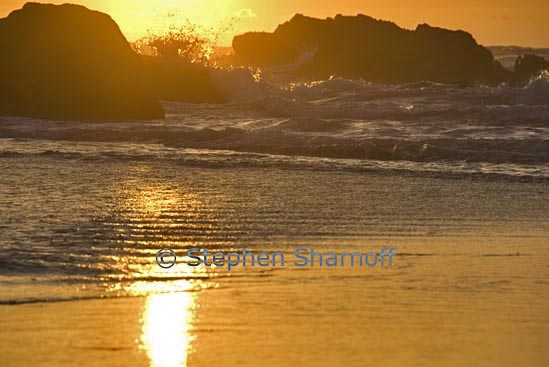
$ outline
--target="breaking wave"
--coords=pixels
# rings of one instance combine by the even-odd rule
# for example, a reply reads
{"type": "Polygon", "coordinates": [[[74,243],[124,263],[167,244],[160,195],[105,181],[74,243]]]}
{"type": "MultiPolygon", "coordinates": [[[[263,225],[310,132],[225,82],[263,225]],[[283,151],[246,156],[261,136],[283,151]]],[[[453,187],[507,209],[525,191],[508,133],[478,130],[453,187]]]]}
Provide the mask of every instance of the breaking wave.
{"type": "MultiPolygon", "coordinates": [[[[318,81],[286,81],[280,76],[263,76],[256,70],[240,68],[231,70],[212,70],[213,79],[230,99],[229,103],[218,105],[165,102],[166,119],[145,121],[101,122],[52,121],[24,118],[0,117],[0,138],[49,141],[100,142],[148,145],[158,144],[171,149],[192,149],[257,153],[275,155],[386,161],[402,161],[447,164],[469,163],[506,164],[537,166],[544,171],[549,163],[549,73],[545,72],[522,88],[505,85],[490,87],[481,85],[465,88],[455,85],[421,82],[398,85],[379,85],[360,80],[334,78],[318,81]]],[[[1,156],[21,153],[5,148],[1,156]]]]}

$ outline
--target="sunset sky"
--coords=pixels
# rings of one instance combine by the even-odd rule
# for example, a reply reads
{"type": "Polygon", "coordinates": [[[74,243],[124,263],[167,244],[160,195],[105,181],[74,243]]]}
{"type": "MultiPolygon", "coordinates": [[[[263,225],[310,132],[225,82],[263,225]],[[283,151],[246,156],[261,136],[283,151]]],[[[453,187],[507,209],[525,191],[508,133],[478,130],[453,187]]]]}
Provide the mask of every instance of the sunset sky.
{"type": "MultiPolygon", "coordinates": [[[[471,32],[479,42],[485,45],[517,45],[539,47],[549,47],[549,1],[544,0],[386,0],[382,2],[377,0],[228,0],[76,0],[72,2],[109,13],[119,24],[126,35],[131,41],[145,34],[147,29],[157,29],[167,22],[176,24],[176,19],[187,18],[193,22],[212,27],[233,17],[239,18],[232,33],[239,33],[249,30],[274,30],[276,25],[288,19],[297,12],[318,17],[332,16],[338,13],[347,14],[363,13],[375,17],[394,21],[402,27],[413,28],[420,22],[452,29],[461,29],[471,32]]],[[[0,5],[0,16],[5,16],[12,10],[20,8],[26,0],[1,0],[0,5]]],[[[221,42],[229,45],[232,34],[227,34],[221,42]]],[[[48,1],[54,3],[63,3],[68,1],[48,1]]]]}

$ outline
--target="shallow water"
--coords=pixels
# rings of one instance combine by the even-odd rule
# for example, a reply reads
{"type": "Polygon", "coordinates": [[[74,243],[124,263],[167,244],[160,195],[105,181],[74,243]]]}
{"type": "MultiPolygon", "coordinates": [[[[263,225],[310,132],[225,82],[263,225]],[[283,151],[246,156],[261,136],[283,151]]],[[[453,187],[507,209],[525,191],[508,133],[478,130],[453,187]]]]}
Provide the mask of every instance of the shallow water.
{"type": "MultiPolygon", "coordinates": [[[[548,191],[546,182],[516,182],[503,178],[442,178],[392,172],[352,172],[270,168],[214,168],[196,167],[170,162],[85,161],[45,156],[20,156],[0,161],[0,170],[10,173],[0,179],[2,243],[1,274],[10,278],[31,276],[34,284],[56,285],[65,282],[75,289],[82,286],[86,296],[100,296],[103,284],[109,291],[115,283],[117,294],[134,281],[166,276],[181,277],[209,276],[189,271],[162,273],[149,266],[156,250],[164,247],[179,250],[195,247],[224,250],[244,248],[269,250],[286,249],[297,244],[333,246],[334,250],[366,246],[373,242],[391,244],[401,240],[472,239],[478,242],[488,238],[540,241],[549,233],[548,191]]],[[[31,286],[28,295],[6,289],[1,301],[5,303],[33,300],[31,286]]],[[[502,245],[479,252],[486,254],[505,253],[506,249],[502,245]]],[[[453,246],[447,251],[460,253],[462,246],[453,246]]],[[[518,247],[510,252],[530,252],[518,247]]]]}

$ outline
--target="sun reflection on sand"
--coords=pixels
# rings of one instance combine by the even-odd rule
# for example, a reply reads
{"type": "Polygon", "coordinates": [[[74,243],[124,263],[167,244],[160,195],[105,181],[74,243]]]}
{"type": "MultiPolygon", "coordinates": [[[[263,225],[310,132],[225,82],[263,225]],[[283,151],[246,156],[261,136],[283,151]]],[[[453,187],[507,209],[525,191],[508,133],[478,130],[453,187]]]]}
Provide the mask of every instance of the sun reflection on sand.
{"type": "MultiPolygon", "coordinates": [[[[127,271],[134,280],[128,285],[119,285],[126,294],[146,297],[141,318],[141,334],[137,341],[141,350],[147,354],[151,367],[187,367],[187,358],[192,349],[193,336],[191,332],[196,310],[197,290],[203,286],[203,282],[197,279],[193,268],[186,267],[180,264],[169,270],[161,269],[154,261],[156,251],[162,247],[181,247],[185,242],[184,235],[189,221],[196,220],[201,203],[197,195],[187,191],[184,186],[170,185],[164,183],[152,182],[128,181],[123,190],[121,205],[129,231],[125,243],[129,245],[147,246],[147,251],[136,250],[134,260],[127,271]],[[139,260],[146,252],[148,261],[139,260]]],[[[147,167],[137,167],[136,170],[147,170],[147,167]]]]}
{"type": "MultiPolygon", "coordinates": [[[[117,190],[119,194],[118,210],[115,223],[128,229],[119,233],[118,237],[125,247],[125,257],[111,258],[118,266],[123,280],[110,290],[119,294],[144,297],[143,311],[140,317],[140,336],[135,340],[139,347],[147,355],[151,367],[183,367],[188,365],[188,359],[192,352],[196,337],[192,330],[197,316],[197,303],[200,292],[205,289],[216,287],[217,283],[212,280],[216,271],[186,266],[185,249],[215,239],[216,233],[212,228],[218,220],[217,212],[208,208],[217,197],[193,189],[191,185],[177,181],[127,179],[117,190]],[[155,261],[155,256],[161,248],[171,248],[178,253],[177,264],[169,269],[162,269],[155,261]]],[[[138,173],[149,172],[150,168],[143,165],[132,167],[138,173]]]]}
{"type": "Polygon", "coordinates": [[[190,332],[195,314],[195,300],[196,294],[192,292],[182,292],[178,293],[153,294],[147,297],[142,320],[142,332],[140,340],[142,348],[145,350],[151,362],[151,367],[178,367],[187,366],[187,359],[189,354],[192,350],[192,342],[193,338],[190,332]]]}

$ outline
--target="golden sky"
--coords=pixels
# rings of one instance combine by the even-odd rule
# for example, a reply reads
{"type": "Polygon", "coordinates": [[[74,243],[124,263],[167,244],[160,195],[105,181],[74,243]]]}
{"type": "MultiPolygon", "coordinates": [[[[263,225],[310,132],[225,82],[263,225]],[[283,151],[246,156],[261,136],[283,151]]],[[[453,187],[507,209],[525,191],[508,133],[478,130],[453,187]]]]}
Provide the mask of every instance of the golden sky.
{"type": "MultiPolygon", "coordinates": [[[[413,28],[420,22],[452,29],[461,29],[471,32],[479,42],[485,45],[517,45],[539,47],[549,47],[549,0],[356,0],[163,0],[74,0],[73,2],[109,13],[119,24],[129,40],[143,36],[149,28],[156,29],[167,23],[175,23],[177,19],[187,18],[193,22],[208,26],[214,26],[231,18],[236,18],[234,34],[249,30],[274,30],[276,25],[288,19],[297,12],[318,17],[332,16],[338,13],[347,14],[363,13],[375,17],[394,21],[402,27],[413,28]]],[[[26,0],[0,0],[0,16],[4,16],[14,9],[20,8],[26,0]]],[[[229,44],[232,34],[227,34],[221,42],[229,44]]],[[[46,2],[57,3],[71,2],[70,0],[60,1],[52,0],[46,2]]]]}

